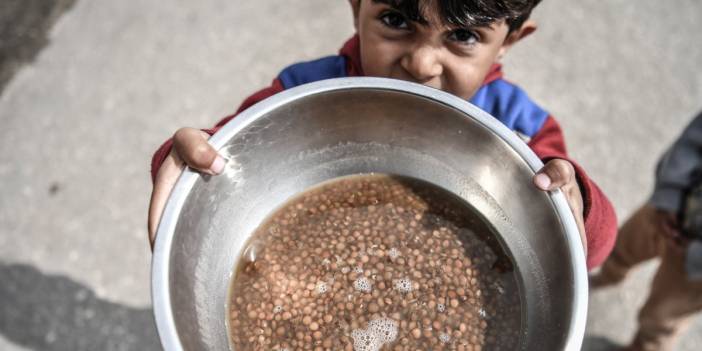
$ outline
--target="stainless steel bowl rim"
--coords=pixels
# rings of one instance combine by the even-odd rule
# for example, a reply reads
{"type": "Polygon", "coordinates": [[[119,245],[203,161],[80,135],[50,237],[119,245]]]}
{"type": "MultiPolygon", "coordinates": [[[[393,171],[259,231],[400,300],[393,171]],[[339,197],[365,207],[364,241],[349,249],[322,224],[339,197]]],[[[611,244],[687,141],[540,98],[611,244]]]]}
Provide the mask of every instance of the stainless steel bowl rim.
{"type": "MultiPolygon", "coordinates": [[[[470,116],[497,135],[519,154],[534,172],[543,167],[543,163],[517,135],[492,116],[468,102],[454,95],[422,85],[393,79],[366,77],[354,77],[324,80],[303,85],[284,91],[264,100],[244,111],[224,126],[208,140],[215,149],[220,149],[228,140],[258,118],[279,107],[302,97],[332,91],[354,89],[371,89],[397,91],[424,97],[459,110],[470,116]]],[[[174,187],[164,210],[158,229],[152,260],[152,300],[156,324],[161,342],[165,350],[183,350],[177,332],[170,306],[171,302],[168,290],[170,250],[177,220],[189,192],[198,178],[198,173],[186,168],[174,187]]],[[[573,351],[580,350],[586,326],[588,291],[586,262],[577,226],[566,199],[560,190],[549,192],[549,197],[563,224],[568,247],[573,255],[574,296],[569,334],[564,350],[573,351]]]]}

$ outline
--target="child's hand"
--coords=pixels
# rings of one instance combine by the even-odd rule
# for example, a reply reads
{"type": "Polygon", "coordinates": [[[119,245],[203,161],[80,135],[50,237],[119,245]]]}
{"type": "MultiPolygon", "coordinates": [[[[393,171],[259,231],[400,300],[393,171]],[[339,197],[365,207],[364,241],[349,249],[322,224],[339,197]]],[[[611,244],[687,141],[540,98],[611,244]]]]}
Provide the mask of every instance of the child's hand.
{"type": "Polygon", "coordinates": [[[174,134],[172,150],[159,169],[154,184],[150,204],[148,219],[149,238],[153,247],[156,231],[166,202],[179,176],[186,165],[200,172],[212,175],[220,174],[224,168],[225,160],[208,144],[209,135],[197,129],[189,128],[181,128],[174,134]]]}
{"type": "Polygon", "coordinates": [[[655,214],[655,219],[656,223],[659,227],[659,232],[672,243],[680,247],[685,247],[688,243],[688,239],[684,237],[681,233],[679,222],[676,213],[661,209],[656,209],[655,214]]]}
{"type": "Polygon", "coordinates": [[[550,191],[560,188],[565,196],[576,221],[585,253],[587,258],[587,243],[585,233],[583,212],[584,208],[582,195],[576,177],[575,169],[571,163],[562,159],[552,159],[546,163],[542,169],[537,172],[533,179],[534,184],[540,189],[546,191],[550,191]]]}

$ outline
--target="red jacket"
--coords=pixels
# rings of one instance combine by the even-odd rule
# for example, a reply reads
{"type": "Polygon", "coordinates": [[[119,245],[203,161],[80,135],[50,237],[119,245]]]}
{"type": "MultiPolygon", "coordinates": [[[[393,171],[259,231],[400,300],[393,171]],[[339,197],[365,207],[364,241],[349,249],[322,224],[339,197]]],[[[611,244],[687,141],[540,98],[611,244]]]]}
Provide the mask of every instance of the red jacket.
{"type": "MultiPolygon", "coordinates": [[[[574,165],[584,201],[584,214],[588,253],[587,258],[588,270],[602,263],[612,250],[616,236],[617,222],[614,210],[610,202],[596,184],[591,180],[580,166],[568,157],[563,134],[559,125],[553,117],[530,100],[521,89],[503,79],[500,65],[494,64],[482,86],[470,101],[489,113],[515,132],[530,139],[527,144],[544,162],[557,158],[567,160],[574,165]]],[[[343,46],[338,55],[298,64],[286,68],[270,85],[247,98],[233,115],[225,117],[212,128],[204,131],[212,134],[242,111],[264,99],[293,86],[321,79],[344,76],[362,76],[358,37],[354,36],[343,46]]],[[[167,140],[154,154],[151,167],[151,173],[153,179],[172,148],[172,140],[167,140]]]]}

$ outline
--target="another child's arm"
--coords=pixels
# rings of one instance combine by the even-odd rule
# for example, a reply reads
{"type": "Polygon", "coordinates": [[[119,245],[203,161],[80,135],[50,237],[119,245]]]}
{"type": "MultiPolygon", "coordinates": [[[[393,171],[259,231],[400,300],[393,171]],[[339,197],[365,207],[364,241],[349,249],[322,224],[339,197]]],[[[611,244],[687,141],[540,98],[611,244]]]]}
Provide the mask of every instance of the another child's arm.
{"type": "Polygon", "coordinates": [[[612,250],[616,238],[617,226],[616,216],[612,205],[604,194],[577,163],[570,160],[567,154],[562,131],[557,123],[552,117],[548,117],[543,127],[530,141],[529,145],[536,154],[544,161],[545,165],[534,177],[534,182],[541,190],[553,190],[559,187],[563,191],[578,222],[581,237],[584,241],[588,270],[602,263],[612,250]]]}
{"type": "Polygon", "coordinates": [[[281,82],[277,78],[270,86],[257,92],[244,101],[235,114],[228,116],[220,121],[213,129],[201,130],[190,128],[181,128],[157,150],[152,159],[151,170],[153,185],[148,217],[148,225],[149,239],[152,246],[155,240],[156,231],[166,202],[175,183],[186,165],[198,171],[208,174],[220,174],[224,167],[225,161],[207,141],[211,135],[238,114],[256,103],[283,90],[281,82]]]}

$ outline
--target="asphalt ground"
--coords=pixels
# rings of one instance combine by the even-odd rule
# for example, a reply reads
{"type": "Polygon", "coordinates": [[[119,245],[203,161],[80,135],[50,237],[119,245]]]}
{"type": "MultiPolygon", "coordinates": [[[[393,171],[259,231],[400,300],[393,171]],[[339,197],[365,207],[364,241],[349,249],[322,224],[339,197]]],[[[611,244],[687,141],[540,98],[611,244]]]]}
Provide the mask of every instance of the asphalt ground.
{"type": "MultiPolygon", "coordinates": [[[[0,350],[158,350],[149,294],[149,250],[146,237],[146,213],[150,191],[149,165],[151,154],[176,128],[184,126],[207,127],[234,110],[247,95],[270,82],[280,69],[291,63],[334,53],[353,30],[350,11],[345,1],[219,0],[196,2],[183,0],[75,1],[32,1],[4,0],[0,5],[0,202],[0,350]]],[[[506,77],[522,86],[562,123],[571,153],[610,196],[621,222],[649,196],[656,159],[702,105],[702,50],[697,33],[702,32],[702,3],[696,1],[545,0],[534,13],[541,29],[510,52],[505,62],[506,77]]],[[[628,341],[635,329],[635,313],[644,300],[655,262],[647,263],[621,285],[591,294],[586,350],[605,350],[628,341]]],[[[702,345],[702,322],[698,316],[676,349],[690,351],[702,345]]]]}
{"type": "Polygon", "coordinates": [[[48,42],[46,35],[57,18],[65,11],[71,7],[75,0],[4,0],[0,5],[0,93],[2,93],[2,88],[18,69],[28,62],[32,61],[36,55],[48,42]]]}

